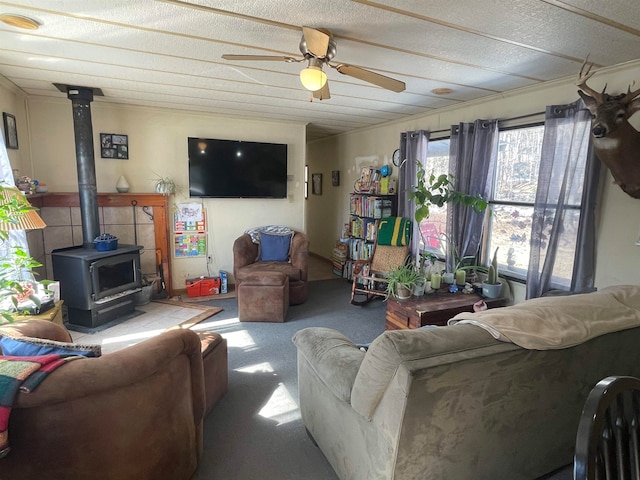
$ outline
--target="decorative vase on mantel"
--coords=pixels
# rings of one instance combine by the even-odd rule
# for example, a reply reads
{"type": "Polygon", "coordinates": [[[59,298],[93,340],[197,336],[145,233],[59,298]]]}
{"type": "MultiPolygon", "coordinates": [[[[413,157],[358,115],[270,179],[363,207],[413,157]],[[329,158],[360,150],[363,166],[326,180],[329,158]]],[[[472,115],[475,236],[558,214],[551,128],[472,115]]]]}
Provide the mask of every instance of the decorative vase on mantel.
{"type": "Polygon", "coordinates": [[[116,188],[119,193],[124,193],[128,192],[130,187],[124,175],[121,175],[118,180],[116,184],[116,188]]]}

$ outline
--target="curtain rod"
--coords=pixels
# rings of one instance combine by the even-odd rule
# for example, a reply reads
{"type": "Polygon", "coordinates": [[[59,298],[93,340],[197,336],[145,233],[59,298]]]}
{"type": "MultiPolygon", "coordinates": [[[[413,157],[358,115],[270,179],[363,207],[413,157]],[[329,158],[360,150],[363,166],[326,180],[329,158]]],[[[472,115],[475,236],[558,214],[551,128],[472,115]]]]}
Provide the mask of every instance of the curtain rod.
{"type": "MultiPolygon", "coordinates": [[[[541,115],[545,114],[545,111],[541,111],[543,112],[538,112],[504,119],[499,119],[497,123],[501,123],[518,120],[541,115]]],[[[430,131],[430,134],[445,133],[451,132],[450,131],[450,129],[440,129],[442,130],[438,130],[430,131]]]]}

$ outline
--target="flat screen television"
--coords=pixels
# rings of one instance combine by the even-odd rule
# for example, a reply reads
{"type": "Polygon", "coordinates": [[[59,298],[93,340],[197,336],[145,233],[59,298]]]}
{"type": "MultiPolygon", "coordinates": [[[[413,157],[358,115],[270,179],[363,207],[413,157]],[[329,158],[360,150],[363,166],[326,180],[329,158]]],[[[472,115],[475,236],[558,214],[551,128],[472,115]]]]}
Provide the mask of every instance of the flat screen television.
{"type": "Polygon", "coordinates": [[[189,174],[189,197],[234,198],[287,198],[287,144],[269,143],[188,137],[189,174]]]}

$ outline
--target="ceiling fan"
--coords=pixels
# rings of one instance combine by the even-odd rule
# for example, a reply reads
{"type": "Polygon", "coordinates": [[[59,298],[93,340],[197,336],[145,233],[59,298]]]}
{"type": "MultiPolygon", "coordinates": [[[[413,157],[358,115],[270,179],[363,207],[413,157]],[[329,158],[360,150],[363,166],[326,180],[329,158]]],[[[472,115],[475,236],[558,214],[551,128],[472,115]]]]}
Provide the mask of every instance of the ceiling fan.
{"type": "Polygon", "coordinates": [[[321,100],[331,98],[326,74],[322,69],[325,64],[342,74],[350,76],[395,92],[401,92],[405,90],[405,83],[352,65],[342,64],[333,65],[329,62],[337,52],[336,43],[330,31],[325,29],[318,29],[302,26],[303,34],[299,47],[303,56],[302,60],[287,56],[253,55],[241,55],[225,54],[221,57],[227,60],[254,61],[283,61],[289,63],[308,61],[308,66],[300,72],[301,82],[306,89],[313,92],[313,97],[321,100]]]}

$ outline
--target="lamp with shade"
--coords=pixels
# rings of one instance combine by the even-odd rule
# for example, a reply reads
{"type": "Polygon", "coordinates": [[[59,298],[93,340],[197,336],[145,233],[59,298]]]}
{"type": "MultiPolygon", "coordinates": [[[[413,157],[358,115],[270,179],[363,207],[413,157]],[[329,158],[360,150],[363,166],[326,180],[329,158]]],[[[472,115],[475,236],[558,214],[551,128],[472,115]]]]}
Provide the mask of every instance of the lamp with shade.
{"type": "Polygon", "coordinates": [[[24,194],[15,187],[3,186],[0,197],[0,231],[5,232],[13,230],[25,230],[40,229],[46,227],[45,223],[36,211],[27,200],[24,194]]]}

